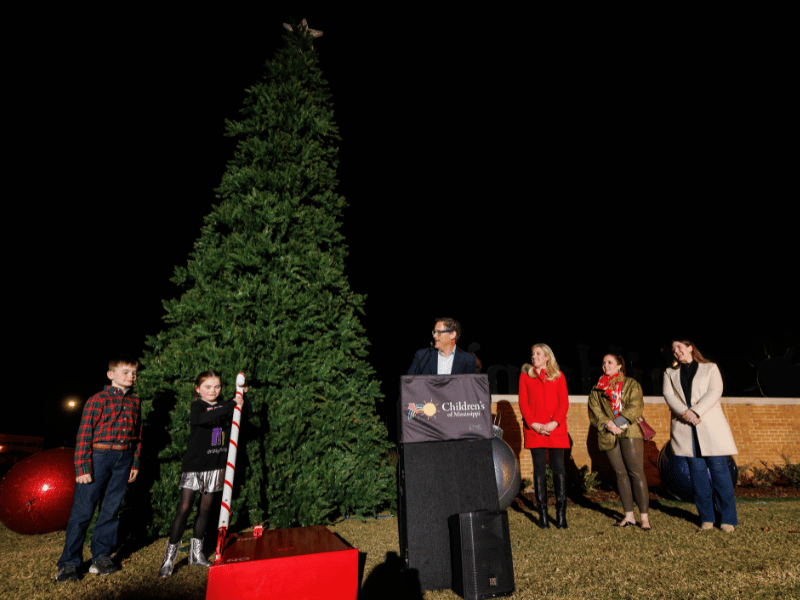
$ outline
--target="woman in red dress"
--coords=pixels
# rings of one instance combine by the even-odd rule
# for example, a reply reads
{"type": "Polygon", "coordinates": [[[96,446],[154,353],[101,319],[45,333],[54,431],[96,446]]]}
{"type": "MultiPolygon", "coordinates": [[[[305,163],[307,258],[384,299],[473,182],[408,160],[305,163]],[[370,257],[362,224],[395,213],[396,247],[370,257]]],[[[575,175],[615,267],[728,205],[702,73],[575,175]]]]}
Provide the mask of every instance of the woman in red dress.
{"type": "Polygon", "coordinates": [[[566,420],[568,408],[568,395],[565,377],[561,372],[551,348],[545,344],[537,344],[532,347],[532,364],[523,364],[519,387],[519,405],[524,423],[524,436],[525,448],[531,449],[534,466],[534,484],[540,528],[548,528],[546,468],[546,453],[549,448],[550,463],[553,474],[553,486],[556,499],[556,528],[566,529],[566,492],[565,455],[570,446],[566,420]]]}

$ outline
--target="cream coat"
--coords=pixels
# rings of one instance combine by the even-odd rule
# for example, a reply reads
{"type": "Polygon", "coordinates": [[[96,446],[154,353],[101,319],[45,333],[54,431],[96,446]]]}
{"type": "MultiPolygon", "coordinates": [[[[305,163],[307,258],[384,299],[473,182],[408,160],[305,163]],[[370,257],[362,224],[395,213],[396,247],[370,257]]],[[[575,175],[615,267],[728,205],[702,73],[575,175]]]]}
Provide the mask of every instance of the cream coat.
{"type": "MultiPolygon", "coordinates": [[[[692,383],[691,409],[699,416],[701,421],[697,428],[698,438],[702,456],[730,456],[738,453],[730,428],[721,406],[721,400],[723,385],[719,369],[715,363],[700,363],[692,383]]],[[[688,407],[680,381],[680,369],[667,368],[663,378],[663,394],[672,414],[671,427],[672,448],[676,456],[693,457],[692,434],[692,426],[681,419],[688,407]]]]}

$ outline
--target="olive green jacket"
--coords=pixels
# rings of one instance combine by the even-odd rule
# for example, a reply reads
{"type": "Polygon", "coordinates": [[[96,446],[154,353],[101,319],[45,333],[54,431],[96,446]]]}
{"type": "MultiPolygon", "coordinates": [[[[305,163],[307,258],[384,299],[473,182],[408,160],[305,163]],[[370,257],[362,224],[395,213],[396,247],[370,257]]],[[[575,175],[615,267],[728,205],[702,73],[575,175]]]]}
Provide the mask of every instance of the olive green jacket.
{"type": "Polygon", "coordinates": [[[598,443],[600,451],[609,451],[617,445],[616,438],[629,439],[644,439],[637,420],[642,416],[644,405],[642,388],[636,380],[625,377],[623,385],[621,402],[622,406],[620,414],[632,423],[618,436],[606,430],[605,425],[608,421],[613,421],[614,417],[609,400],[604,392],[595,386],[591,391],[588,401],[588,414],[590,422],[598,431],[598,443]]]}

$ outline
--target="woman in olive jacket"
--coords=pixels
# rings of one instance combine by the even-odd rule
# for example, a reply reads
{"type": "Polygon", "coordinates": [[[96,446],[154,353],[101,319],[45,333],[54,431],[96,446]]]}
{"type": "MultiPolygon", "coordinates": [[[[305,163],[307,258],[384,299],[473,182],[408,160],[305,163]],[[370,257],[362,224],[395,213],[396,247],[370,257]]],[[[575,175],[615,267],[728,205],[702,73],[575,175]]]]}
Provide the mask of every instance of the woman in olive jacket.
{"type": "Polygon", "coordinates": [[[605,354],[603,361],[603,375],[590,393],[588,404],[589,421],[598,431],[598,441],[599,449],[606,452],[616,475],[618,490],[625,514],[622,520],[613,526],[622,527],[635,524],[633,499],[634,495],[640,512],[642,530],[651,531],[648,514],[649,506],[649,492],[643,469],[643,458],[644,440],[638,421],[643,411],[643,392],[638,382],[625,376],[626,372],[623,356],[616,354],[605,354]]]}

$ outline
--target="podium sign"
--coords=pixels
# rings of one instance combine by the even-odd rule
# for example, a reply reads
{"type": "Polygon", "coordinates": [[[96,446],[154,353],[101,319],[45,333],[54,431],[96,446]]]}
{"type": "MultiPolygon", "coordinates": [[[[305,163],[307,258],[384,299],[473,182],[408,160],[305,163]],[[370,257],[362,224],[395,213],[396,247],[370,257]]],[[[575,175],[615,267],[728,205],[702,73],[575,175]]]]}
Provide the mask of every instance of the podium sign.
{"type": "Polygon", "coordinates": [[[400,430],[400,444],[440,441],[490,439],[492,435],[491,399],[487,375],[414,375],[401,377],[400,430]]]}

